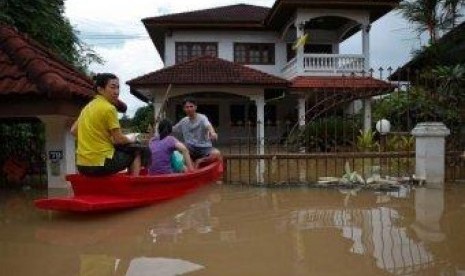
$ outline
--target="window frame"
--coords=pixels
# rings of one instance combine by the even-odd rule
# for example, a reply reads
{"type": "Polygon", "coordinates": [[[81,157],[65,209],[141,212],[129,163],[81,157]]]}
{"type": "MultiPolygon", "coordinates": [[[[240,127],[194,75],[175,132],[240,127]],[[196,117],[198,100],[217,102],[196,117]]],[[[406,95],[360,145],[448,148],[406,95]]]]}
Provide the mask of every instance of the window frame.
{"type": "Polygon", "coordinates": [[[175,42],[175,62],[176,64],[188,61],[196,57],[203,56],[209,56],[218,57],[218,42],[175,42]],[[193,53],[195,48],[200,46],[200,53],[195,55],[193,53]],[[179,48],[183,47],[187,47],[181,52],[179,48]],[[207,48],[214,46],[214,50],[207,48]],[[214,55],[211,54],[212,51],[214,51],[214,55]]]}
{"type": "Polygon", "coordinates": [[[233,49],[234,62],[240,64],[245,64],[266,65],[275,65],[276,59],[276,43],[251,43],[235,42],[233,49]],[[244,52],[239,52],[239,47],[245,47],[244,52]],[[265,61],[265,54],[268,54],[268,61],[265,61]],[[257,58],[256,53],[258,50],[258,61],[253,60],[257,58]],[[239,60],[239,57],[244,58],[244,60],[239,60]],[[240,56],[239,53],[242,53],[240,56]]]}

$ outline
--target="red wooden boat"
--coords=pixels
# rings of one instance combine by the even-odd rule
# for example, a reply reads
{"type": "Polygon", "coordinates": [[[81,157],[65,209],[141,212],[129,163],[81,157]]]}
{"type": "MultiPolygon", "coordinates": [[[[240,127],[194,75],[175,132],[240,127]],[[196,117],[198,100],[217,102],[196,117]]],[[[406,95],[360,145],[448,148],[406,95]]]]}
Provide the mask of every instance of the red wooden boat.
{"type": "Polygon", "coordinates": [[[39,199],[34,202],[37,208],[49,210],[79,212],[87,212],[120,209],[149,205],[158,201],[174,198],[182,195],[202,185],[211,183],[219,179],[223,172],[223,164],[219,160],[192,172],[184,173],[179,173],[151,176],[143,175],[135,177],[124,174],[120,174],[102,177],[89,177],[78,174],[68,175],[66,180],[70,181],[75,195],[71,197],[62,197],[39,199]]]}

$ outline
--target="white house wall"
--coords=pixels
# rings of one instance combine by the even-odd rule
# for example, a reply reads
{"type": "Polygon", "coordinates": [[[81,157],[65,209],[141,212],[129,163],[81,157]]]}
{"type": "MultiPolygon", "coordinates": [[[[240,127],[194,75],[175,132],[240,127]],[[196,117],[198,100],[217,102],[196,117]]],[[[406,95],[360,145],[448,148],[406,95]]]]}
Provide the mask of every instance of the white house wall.
{"type": "Polygon", "coordinates": [[[277,76],[281,76],[281,70],[287,62],[286,59],[286,43],[280,39],[277,33],[269,31],[226,31],[222,30],[216,31],[195,31],[190,30],[186,31],[173,31],[171,35],[166,37],[165,44],[165,66],[170,66],[175,64],[175,42],[213,42],[218,43],[218,57],[230,61],[234,61],[234,43],[271,43],[275,44],[275,65],[246,65],[252,68],[277,76]]]}
{"type": "MultiPolygon", "coordinates": [[[[275,65],[247,65],[247,66],[276,76],[283,77],[282,70],[287,63],[287,43],[295,41],[296,29],[291,27],[285,34],[271,31],[210,30],[175,30],[165,36],[165,67],[171,66],[175,64],[176,51],[175,42],[208,42],[217,43],[218,57],[230,61],[234,62],[234,43],[273,43],[275,47],[275,65]]],[[[213,87],[215,88],[189,86],[185,87],[172,87],[170,94],[170,100],[166,110],[168,118],[175,119],[175,106],[181,103],[183,95],[207,92],[214,92],[238,95],[243,97],[232,97],[222,94],[208,98],[198,98],[198,104],[214,104],[219,106],[219,125],[217,130],[220,134],[219,143],[228,143],[231,137],[244,136],[246,128],[231,126],[230,109],[231,104],[246,104],[250,101],[250,96],[263,94],[263,88],[213,87]]],[[[368,11],[333,10],[315,9],[310,10],[304,9],[298,9],[294,16],[295,20],[294,24],[297,25],[301,22],[306,22],[312,19],[324,16],[332,16],[346,18],[365,26],[370,24],[368,11]]],[[[276,119],[282,123],[279,127],[265,127],[265,134],[266,138],[280,138],[285,130],[285,121],[290,119],[296,121],[297,98],[293,96],[286,96],[285,98],[269,104],[276,104],[276,119]]],[[[310,43],[319,44],[332,44],[333,54],[339,54],[340,38],[343,30],[310,30],[310,43]]],[[[162,101],[166,87],[153,89],[146,89],[142,92],[147,96],[154,95],[154,102],[162,101]]]]}

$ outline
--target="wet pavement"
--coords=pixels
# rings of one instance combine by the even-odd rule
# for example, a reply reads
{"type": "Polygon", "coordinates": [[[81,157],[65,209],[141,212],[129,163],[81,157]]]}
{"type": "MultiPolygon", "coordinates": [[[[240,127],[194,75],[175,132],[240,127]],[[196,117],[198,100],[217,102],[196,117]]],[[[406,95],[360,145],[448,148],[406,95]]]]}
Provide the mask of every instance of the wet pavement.
{"type": "Polygon", "coordinates": [[[364,191],[356,193],[333,189],[279,188],[269,189],[213,184],[181,198],[143,208],[120,212],[97,214],[67,214],[37,210],[33,205],[33,199],[42,196],[47,192],[0,190],[0,275],[246,275],[465,275],[465,185],[450,185],[444,190],[418,188],[387,192],[364,191]]]}

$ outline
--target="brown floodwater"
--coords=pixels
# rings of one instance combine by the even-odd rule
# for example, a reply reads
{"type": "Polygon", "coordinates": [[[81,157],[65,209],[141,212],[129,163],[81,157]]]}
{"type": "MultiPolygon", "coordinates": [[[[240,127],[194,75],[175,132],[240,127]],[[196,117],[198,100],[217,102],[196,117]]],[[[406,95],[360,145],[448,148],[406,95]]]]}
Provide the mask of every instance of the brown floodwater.
{"type": "Polygon", "coordinates": [[[329,189],[283,188],[266,188],[212,184],[184,197],[143,208],[121,212],[87,215],[66,214],[36,210],[33,206],[33,199],[45,195],[35,191],[0,191],[0,275],[269,275],[465,275],[465,185],[448,185],[445,191],[420,188],[386,192],[362,191],[358,193],[329,189]]]}

